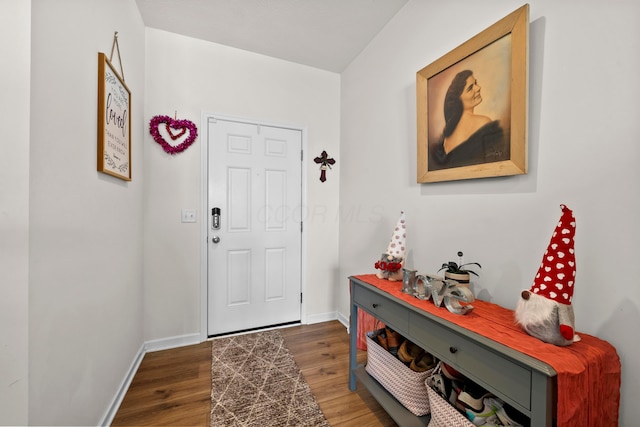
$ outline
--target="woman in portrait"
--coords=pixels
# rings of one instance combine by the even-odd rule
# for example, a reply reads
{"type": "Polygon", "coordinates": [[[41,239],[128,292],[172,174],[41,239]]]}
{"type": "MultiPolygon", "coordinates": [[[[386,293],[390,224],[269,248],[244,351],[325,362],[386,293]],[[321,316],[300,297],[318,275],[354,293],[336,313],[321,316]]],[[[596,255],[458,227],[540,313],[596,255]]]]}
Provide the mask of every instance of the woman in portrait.
{"type": "Polygon", "coordinates": [[[453,79],[445,95],[444,108],[445,127],[442,136],[432,147],[429,160],[431,170],[459,167],[505,160],[510,158],[509,144],[505,140],[504,132],[498,120],[493,120],[486,116],[473,113],[474,109],[482,102],[481,89],[471,70],[465,70],[458,73],[453,79]]]}

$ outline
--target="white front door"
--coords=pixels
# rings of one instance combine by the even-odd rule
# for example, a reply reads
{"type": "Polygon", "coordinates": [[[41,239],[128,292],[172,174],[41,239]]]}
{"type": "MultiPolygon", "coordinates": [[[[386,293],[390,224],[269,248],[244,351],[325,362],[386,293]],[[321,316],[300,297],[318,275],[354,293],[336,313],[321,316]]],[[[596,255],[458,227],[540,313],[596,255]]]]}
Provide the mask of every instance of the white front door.
{"type": "Polygon", "coordinates": [[[301,249],[302,225],[301,174],[302,132],[298,130],[210,118],[208,125],[208,314],[208,336],[298,321],[301,319],[301,249]],[[219,217],[215,219],[213,214],[219,212],[219,217]]]}

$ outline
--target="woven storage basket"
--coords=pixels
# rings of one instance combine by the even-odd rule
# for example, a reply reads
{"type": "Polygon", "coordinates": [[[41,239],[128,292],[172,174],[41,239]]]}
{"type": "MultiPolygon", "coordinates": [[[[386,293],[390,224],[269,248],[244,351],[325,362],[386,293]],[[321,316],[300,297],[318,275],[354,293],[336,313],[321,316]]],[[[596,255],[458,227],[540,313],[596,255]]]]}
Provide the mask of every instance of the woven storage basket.
{"type": "Polygon", "coordinates": [[[431,409],[431,420],[427,427],[476,427],[470,421],[448,402],[443,398],[434,390],[430,387],[426,385],[431,409]]]}
{"type": "Polygon", "coordinates": [[[367,333],[367,363],[365,368],[366,372],[374,378],[404,406],[415,415],[420,416],[427,415],[430,411],[429,399],[427,393],[426,379],[433,370],[422,372],[413,371],[393,355],[379,345],[373,338],[379,334],[382,330],[372,331],[367,333]]]}

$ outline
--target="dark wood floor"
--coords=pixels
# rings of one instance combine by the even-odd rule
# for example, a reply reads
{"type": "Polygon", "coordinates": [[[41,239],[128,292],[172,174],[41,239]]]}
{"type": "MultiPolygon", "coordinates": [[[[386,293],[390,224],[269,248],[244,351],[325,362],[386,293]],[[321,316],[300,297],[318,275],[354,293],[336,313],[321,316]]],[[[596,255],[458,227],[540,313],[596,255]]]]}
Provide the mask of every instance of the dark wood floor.
{"type": "MultiPolygon", "coordinates": [[[[209,426],[211,378],[211,346],[216,340],[196,345],[146,354],[114,419],[112,426],[209,426]]],[[[339,427],[362,426],[397,426],[393,421],[361,385],[355,393],[348,390],[348,363],[349,337],[344,326],[338,320],[319,324],[298,326],[281,329],[287,345],[303,373],[330,425],[339,427]]],[[[362,364],[366,359],[366,352],[358,352],[358,359],[362,364]]]]}

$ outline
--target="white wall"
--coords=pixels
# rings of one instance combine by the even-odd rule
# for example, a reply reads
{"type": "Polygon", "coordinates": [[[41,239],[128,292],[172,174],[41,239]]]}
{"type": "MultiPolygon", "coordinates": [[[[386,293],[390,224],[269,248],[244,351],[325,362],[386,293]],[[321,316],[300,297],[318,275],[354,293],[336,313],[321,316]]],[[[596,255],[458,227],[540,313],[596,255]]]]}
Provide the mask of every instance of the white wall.
{"type": "Polygon", "coordinates": [[[292,63],[158,30],[146,28],[146,71],[145,125],[155,115],[167,115],[190,120],[197,124],[200,136],[192,146],[182,153],[172,156],[164,152],[147,131],[144,136],[145,150],[145,340],[152,340],[182,336],[200,332],[200,283],[201,169],[202,127],[200,121],[203,112],[304,127],[307,137],[306,167],[310,170],[306,179],[307,206],[306,251],[308,262],[304,275],[306,287],[305,308],[307,317],[336,316],[332,282],[338,263],[338,194],[341,159],[337,156],[339,148],[339,105],[340,75],[292,63]],[[318,182],[319,172],[313,160],[323,149],[338,159],[325,184],[318,182]],[[197,224],[181,223],[182,208],[198,209],[197,224]]]}
{"type": "Polygon", "coordinates": [[[3,60],[0,82],[0,91],[3,99],[0,103],[0,127],[7,132],[0,140],[0,236],[0,334],[2,342],[0,349],[0,424],[13,425],[26,425],[28,417],[28,311],[29,171],[29,106],[31,3],[20,0],[1,0],[0,5],[0,39],[12,41],[0,44],[0,56],[3,60]]]}
{"type": "Polygon", "coordinates": [[[147,128],[152,115],[174,113],[198,123],[203,111],[306,127],[307,135],[306,315],[319,318],[337,310],[348,316],[347,275],[372,272],[374,260],[385,250],[400,209],[406,210],[409,230],[408,264],[429,273],[463,249],[467,258],[484,266],[475,285],[481,297],[513,309],[520,290],[529,288],[563,202],[574,209],[578,223],[577,248],[579,280],[574,301],[578,330],[604,338],[616,346],[623,362],[621,426],[633,426],[632,405],[640,396],[640,370],[632,327],[640,323],[640,289],[634,282],[610,274],[621,266],[633,270],[640,234],[638,180],[638,117],[640,29],[635,22],[640,6],[631,0],[609,2],[536,0],[531,2],[529,174],[525,176],[421,185],[415,184],[415,72],[521,5],[504,0],[454,2],[410,1],[342,76],[156,30],[144,29],[134,0],[2,1],[3,58],[11,59],[0,83],[5,100],[0,109],[4,129],[11,128],[13,136],[2,140],[0,208],[3,344],[1,348],[0,424],[96,424],[107,408],[142,342],[200,332],[199,224],[180,224],[180,209],[200,207],[200,141],[181,155],[169,157],[152,141],[147,128]],[[110,52],[113,32],[118,31],[127,84],[133,93],[133,181],[129,183],[95,172],[97,51],[110,52]],[[322,185],[312,157],[326,150],[339,161],[322,185]]]}
{"type": "MultiPolygon", "coordinates": [[[[624,279],[616,270],[633,272],[638,256],[640,201],[638,166],[640,123],[640,79],[636,76],[640,65],[640,29],[635,22],[640,13],[640,3],[631,0],[610,2],[534,0],[530,2],[529,174],[523,176],[416,185],[415,72],[522,5],[506,0],[442,2],[415,0],[410,1],[342,75],[340,210],[361,211],[361,217],[343,218],[340,225],[340,277],[374,272],[373,263],[386,248],[400,210],[406,210],[408,233],[408,264],[423,272],[435,272],[444,261],[455,260],[456,251],[463,250],[467,261],[479,261],[483,267],[475,286],[480,297],[513,309],[522,289],[529,289],[560,213],[559,204],[564,203],[574,210],[577,222],[576,246],[578,279],[573,302],[578,330],[608,340],[616,347],[623,363],[621,426],[636,425],[635,403],[640,397],[640,364],[636,356],[640,348],[633,329],[640,323],[640,288],[634,278],[624,279]]],[[[339,283],[341,313],[348,313],[348,288],[345,280],[339,283]]]]}
{"type": "MultiPolygon", "coordinates": [[[[33,0],[32,5],[30,170],[29,336],[29,425],[97,425],[103,417],[142,344],[143,338],[142,288],[143,130],[144,66],[144,27],[134,0],[33,0]],[[126,182],[96,171],[97,93],[97,57],[99,51],[110,55],[115,30],[118,34],[126,82],[132,93],[132,182],[126,182]]],[[[7,36],[6,42],[15,42],[16,36],[7,36]]],[[[119,70],[119,64],[114,53],[114,66],[119,70]]]]}

